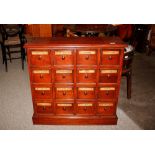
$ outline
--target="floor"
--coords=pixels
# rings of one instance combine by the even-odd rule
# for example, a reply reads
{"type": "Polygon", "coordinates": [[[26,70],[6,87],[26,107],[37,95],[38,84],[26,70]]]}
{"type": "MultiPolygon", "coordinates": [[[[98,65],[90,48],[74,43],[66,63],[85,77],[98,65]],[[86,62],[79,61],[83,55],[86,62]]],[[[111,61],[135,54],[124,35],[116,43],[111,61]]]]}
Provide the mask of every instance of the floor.
{"type": "Polygon", "coordinates": [[[78,130],[110,130],[128,130],[151,129],[155,129],[155,68],[155,52],[149,57],[144,54],[146,53],[136,53],[135,56],[133,66],[133,84],[132,99],[130,100],[126,99],[126,82],[125,77],[122,78],[121,83],[121,87],[119,99],[117,112],[118,118],[118,125],[98,125],[100,126],[94,125],[84,126],[80,125],[76,126],[71,125],[67,126],[63,125],[33,125],[31,117],[33,113],[31,96],[30,89],[29,80],[26,61],[25,64],[25,68],[23,72],[21,65],[21,60],[14,60],[12,63],[8,62],[8,72],[6,72],[3,63],[2,65],[1,52],[0,50],[0,112],[0,129],[7,130],[36,130],[40,129],[63,130],[69,129],[78,130]]]}

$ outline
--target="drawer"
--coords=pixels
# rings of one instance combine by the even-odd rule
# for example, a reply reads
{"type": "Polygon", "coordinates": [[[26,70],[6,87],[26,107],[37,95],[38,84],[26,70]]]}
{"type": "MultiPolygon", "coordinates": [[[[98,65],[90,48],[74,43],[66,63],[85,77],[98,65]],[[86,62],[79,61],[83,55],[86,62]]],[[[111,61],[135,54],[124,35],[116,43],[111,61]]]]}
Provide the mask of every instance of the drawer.
{"type": "Polygon", "coordinates": [[[96,74],[97,76],[96,71],[96,69],[88,69],[90,70],[86,69],[78,69],[77,74],[77,82],[80,83],[94,83],[98,80],[95,79],[97,79],[96,74]]]}
{"type": "Polygon", "coordinates": [[[51,101],[35,101],[35,109],[37,113],[42,113],[46,114],[47,113],[53,113],[53,105],[51,101]]]}
{"type": "Polygon", "coordinates": [[[74,78],[74,75],[73,70],[62,70],[58,69],[56,70],[55,71],[55,82],[62,83],[73,83],[74,79],[73,81],[74,78]]]}
{"type": "Polygon", "coordinates": [[[32,82],[37,83],[51,83],[52,82],[52,78],[51,71],[50,69],[32,69],[32,82]]]}
{"type": "Polygon", "coordinates": [[[52,89],[51,85],[32,85],[33,97],[35,99],[52,99],[52,89]]]}
{"type": "Polygon", "coordinates": [[[92,102],[78,102],[77,105],[77,112],[76,110],[77,114],[82,115],[94,115],[95,114],[95,110],[94,103],[92,102]]]}
{"type": "Polygon", "coordinates": [[[102,83],[117,83],[118,77],[118,70],[114,69],[101,69],[100,71],[99,82],[102,83]]]}
{"type": "Polygon", "coordinates": [[[116,87],[112,86],[106,86],[102,87],[99,87],[98,96],[100,99],[114,99],[116,96],[116,87]]]}
{"type": "Polygon", "coordinates": [[[74,97],[74,91],[72,87],[59,87],[55,88],[55,93],[56,99],[73,99],[74,97]]]}
{"type": "Polygon", "coordinates": [[[70,103],[66,102],[68,103],[62,102],[64,103],[56,103],[56,114],[59,115],[65,115],[63,114],[67,115],[65,114],[72,115],[74,112],[73,103],[70,103]]]}
{"type": "Polygon", "coordinates": [[[99,102],[97,108],[97,113],[100,115],[114,115],[116,112],[115,107],[113,102],[99,102]]]}
{"type": "Polygon", "coordinates": [[[55,50],[54,53],[54,65],[73,65],[74,63],[73,55],[73,51],[71,50],[55,50]]]}
{"type": "Polygon", "coordinates": [[[96,65],[97,63],[97,50],[78,50],[77,53],[77,64],[80,65],[96,65]]]}
{"type": "Polygon", "coordinates": [[[104,65],[119,65],[120,59],[120,51],[118,50],[102,50],[101,53],[101,64],[104,65]]]}
{"type": "Polygon", "coordinates": [[[38,66],[36,67],[45,66],[50,66],[51,64],[50,51],[48,50],[31,50],[30,63],[32,66],[38,66]]]}
{"type": "Polygon", "coordinates": [[[77,98],[80,99],[95,99],[96,98],[95,93],[95,88],[93,87],[78,87],[77,90],[77,98]]]}

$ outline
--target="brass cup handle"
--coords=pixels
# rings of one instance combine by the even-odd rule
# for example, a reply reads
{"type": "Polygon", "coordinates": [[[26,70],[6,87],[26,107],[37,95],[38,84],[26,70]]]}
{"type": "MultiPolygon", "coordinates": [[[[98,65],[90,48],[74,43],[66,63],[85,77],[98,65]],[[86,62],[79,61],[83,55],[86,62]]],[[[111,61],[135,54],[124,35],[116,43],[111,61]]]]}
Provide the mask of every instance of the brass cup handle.
{"type": "Polygon", "coordinates": [[[65,56],[63,54],[62,59],[63,60],[65,60],[65,56]]]}
{"type": "Polygon", "coordinates": [[[44,90],[41,94],[44,95],[45,95],[45,94],[44,90]]]}
{"type": "Polygon", "coordinates": [[[64,97],[66,94],[65,90],[63,93],[64,97]]]}
{"type": "Polygon", "coordinates": [[[43,74],[40,74],[40,78],[42,79],[43,78],[43,74]]]}
{"type": "Polygon", "coordinates": [[[112,60],[112,56],[109,56],[108,59],[111,60],[112,60]]]}
{"type": "Polygon", "coordinates": [[[84,91],[84,95],[87,95],[87,91],[84,91]]]}
{"type": "Polygon", "coordinates": [[[89,55],[88,54],[85,58],[87,61],[89,59],[89,55]]]}
{"type": "Polygon", "coordinates": [[[85,78],[88,78],[88,74],[85,74],[85,78]]]}

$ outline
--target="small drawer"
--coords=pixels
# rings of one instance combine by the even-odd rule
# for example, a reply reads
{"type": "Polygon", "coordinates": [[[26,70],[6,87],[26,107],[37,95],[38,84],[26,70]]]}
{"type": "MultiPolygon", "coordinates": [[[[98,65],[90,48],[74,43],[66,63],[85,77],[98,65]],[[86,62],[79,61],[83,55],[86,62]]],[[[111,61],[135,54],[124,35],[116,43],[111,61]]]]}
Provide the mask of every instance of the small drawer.
{"type": "Polygon", "coordinates": [[[112,70],[114,69],[106,70],[108,69],[103,69],[101,70],[100,71],[99,82],[102,83],[117,83],[118,77],[118,70],[112,70]]]}
{"type": "Polygon", "coordinates": [[[74,62],[73,59],[74,61],[73,56],[73,51],[71,50],[55,50],[54,53],[54,65],[73,65],[74,63],[74,62]]]}
{"type": "Polygon", "coordinates": [[[33,50],[31,51],[30,62],[31,66],[35,66],[39,67],[44,66],[50,66],[51,65],[50,52],[49,50],[33,50]]]}
{"type": "Polygon", "coordinates": [[[95,114],[95,112],[94,103],[92,102],[78,102],[77,105],[77,114],[82,115],[91,115],[95,114]]]}
{"type": "Polygon", "coordinates": [[[90,70],[86,69],[78,69],[77,74],[77,82],[80,83],[95,83],[96,81],[96,77],[97,73],[96,75],[96,69],[88,69],[90,70]]]}
{"type": "Polygon", "coordinates": [[[105,50],[101,51],[101,64],[104,65],[119,65],[120,59],[120,51],[118,50],[105,50]]]}
{"type": "Polygon", "coordinates": [[[99,102],[97,108],[97,113],[100,115],[114,115],[116,112],[115,107],[113,102],[99,102]]]}
{"type": "Polygon", "coordinates": [[[33,85],[32,88],[33,94],[33,98],[36,99],[52,99],[52,89],[51,85],[33,85]]]}
{"type": "Polygon", "coordinates": [[[73,83],[74,82],[73,78],[74,80],[74,75],[73,70],[62,70],[58,69],[56,70],[55,71],[55,82],[62,83],[73,83]]]}
{"type": "Polygon", "coordinates": [[[45,113],[43,114],[49,113],[53,113],[53,105],[51,101],[50,102],[48,101],[36,101],[35,104],[35,108],[37,113],[45,113]]]}
{"type": "Polygon", "coordinates": [[[80,99],[95,99],[96,98],[95,93],[95,88],[93,87],[78,87],[77,90],[77,98],[80,99]]]}
{"type": "Polygon", "coordinates": [[[99,87],[99,90],[98,93],[99,91],[98,96],[100,99],[114,99],[116,96],[116,87],[112,86],[107,86],[103,87],[99,87]]]}
{"type": "Polygon", "coordinates": [[[51,83],[52,82],[52,78],[51,71],[50,69],[32,69],[32,82],[37,83],[51,83]]]}
{"type": "Polygon", "coordinates": [[[72,115],[74,112],[73,103],[68,103],[62,102],[64,103],[56,103],[56,114],[59,115],[65,115],[63,114],[67,115],[65,114],[72,115]]]}
{"type": "Polygon", "coordinates": [[[97,50],[80,50],[78,51],[77,52],[77,64],[80,65],[96,65],[97,63],[97,50]]]}
{"type": "Polygon", "coordinates": [[[74,91],[72,87],[59,87],[55,88],[55,91],[56,99],[73,99],[74,97],[74,91]]]}

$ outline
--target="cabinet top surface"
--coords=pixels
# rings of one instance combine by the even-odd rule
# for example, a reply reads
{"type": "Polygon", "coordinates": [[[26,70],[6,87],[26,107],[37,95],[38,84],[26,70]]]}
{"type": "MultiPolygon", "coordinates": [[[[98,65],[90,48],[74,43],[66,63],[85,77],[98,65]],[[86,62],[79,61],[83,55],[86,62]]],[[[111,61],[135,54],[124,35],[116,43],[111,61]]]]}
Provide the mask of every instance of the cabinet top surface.
{"type": "Polygon", "coordinates": [[[57,38],[30,38],[26,40],[28,40],[24,47],[26,48],[30,48],[45,47],[46,45],[46,49],[48,47],[85,47],[89,46],[94,47],[100,46],[105,47],[116,47],[123,48],[127,46],[120,38],[116,37],[102,37],[104,38],[96,37],[89,37],[85,38],[80,37],[76,38],[67,38],[63,37],[59,38],[55,37],[57,38]]]}

